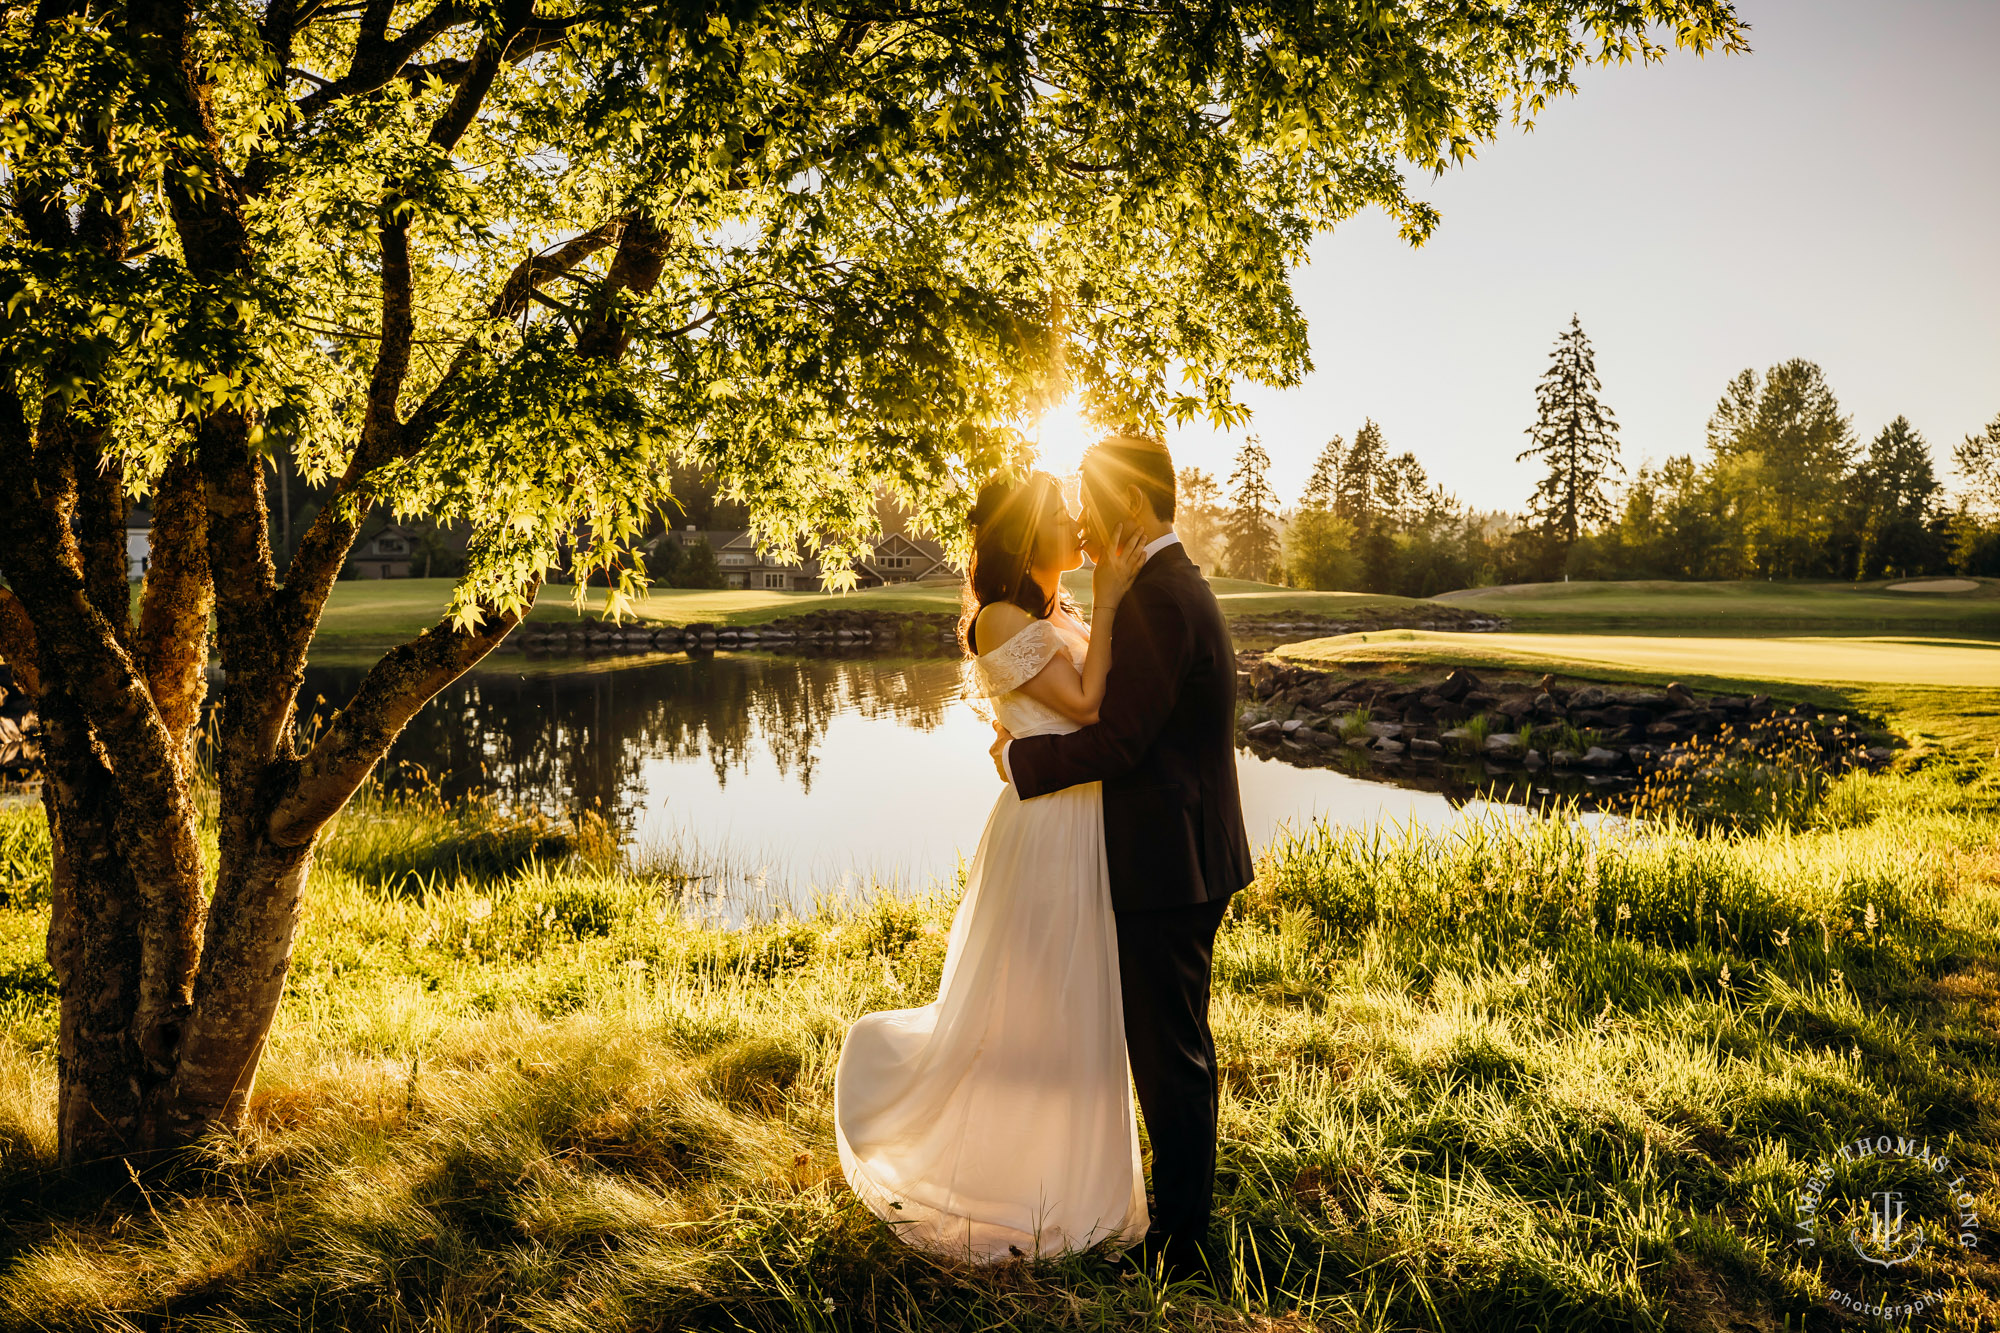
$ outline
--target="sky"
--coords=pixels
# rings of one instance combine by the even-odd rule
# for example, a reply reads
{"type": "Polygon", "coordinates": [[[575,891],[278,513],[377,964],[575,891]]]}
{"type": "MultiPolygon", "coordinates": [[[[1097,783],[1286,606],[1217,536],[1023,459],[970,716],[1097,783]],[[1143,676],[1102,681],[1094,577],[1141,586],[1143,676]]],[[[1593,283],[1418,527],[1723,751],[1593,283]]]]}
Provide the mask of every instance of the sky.
{"type": "Polygon", "coordinates": [[[2000,80],[1991,71],[2000,43],[2000,0],[1740,0],[1753,52],[1700,59],[1679,51],[1660,64],[1584,71],[1578,94],[1548,109],[1530,135],[1510,126],[1467,167],[1410,187],[1442,210],[1442,225],[1423,249],[1409,248],[1382,214],[1372,211],[1319,238],[1293,284],[1310,326],[1314,373],[1289,391],[1244,386],[1255,419],[1234,435],[1198,426],[1169,432],[1177,462],[1225,477],[1244,434],[1256,434],[1273,457],[1272,481],[1284,503],[1294,500],[1325,438],[1375,418],[1393,451],[1412,450],[1433,476],[1472,508],[1519,510],[1534,484],[1533,463],[1516,463],[1550,348],[1575,311],[1594,346],[1604,402],[1616,413],[1626,466],[1705,448],[1705,421],[1731,375],[1799,356],[1819,363],[1864,442],[1900,413],[1911,419],[1947,472],[1951,445],[2000,414],[2000,80]]]}

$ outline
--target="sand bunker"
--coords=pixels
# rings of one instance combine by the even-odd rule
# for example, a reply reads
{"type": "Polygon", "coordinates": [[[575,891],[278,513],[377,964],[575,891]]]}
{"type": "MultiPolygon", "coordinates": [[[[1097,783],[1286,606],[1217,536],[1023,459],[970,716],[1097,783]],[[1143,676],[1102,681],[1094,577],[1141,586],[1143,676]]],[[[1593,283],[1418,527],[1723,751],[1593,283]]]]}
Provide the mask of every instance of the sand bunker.
{"type": "Polygon", "coordinates": [[[1885,591],[1908,593],[1956,593],[1974,591],[1980,586],[1975,580],[1960,578],[1943,578],[1901,582],[1887,587],[1885,591]]]}

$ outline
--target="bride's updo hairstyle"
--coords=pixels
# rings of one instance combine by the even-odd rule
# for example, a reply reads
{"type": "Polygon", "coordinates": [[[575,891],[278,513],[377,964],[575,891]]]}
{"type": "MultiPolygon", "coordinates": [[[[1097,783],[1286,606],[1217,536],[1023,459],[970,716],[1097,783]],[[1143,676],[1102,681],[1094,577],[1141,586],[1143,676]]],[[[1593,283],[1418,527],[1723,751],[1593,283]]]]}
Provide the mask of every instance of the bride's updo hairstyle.
{"type": "Polygon", "coordinates": [[[1035,562],[1034,545],[1049,505],[1060,493],[1057,481],[1045,471],[1035,470],[1020,476],[997,475],[981,486],[968,520],[973,543],[962,596],[962,615],[959,627],[960,645],[968,655],[977,656],[975,623],[980,610],[994,602],[1011,602],[1038,619],[1048,618],[1059,605],[1073,609],[1068,593],[1059,584],[1053,592],[1040,586],[1030,573],[1035,562]]]}

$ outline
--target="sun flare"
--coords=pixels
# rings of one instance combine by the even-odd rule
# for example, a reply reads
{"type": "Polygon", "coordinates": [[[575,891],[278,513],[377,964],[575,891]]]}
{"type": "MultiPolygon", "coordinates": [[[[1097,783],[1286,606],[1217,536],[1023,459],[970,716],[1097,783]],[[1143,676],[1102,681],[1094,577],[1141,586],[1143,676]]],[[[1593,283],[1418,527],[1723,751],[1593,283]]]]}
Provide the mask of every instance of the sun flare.
{"type": "Polygon", "coordinates": [[[1105,432],[1087,419],[1073,397],[1049,408],[1032,424],[1029,433],[1033,441],[1036,465],[1060,478],[1067,478],[1078,471],[1083,453],[1105,432]]]}

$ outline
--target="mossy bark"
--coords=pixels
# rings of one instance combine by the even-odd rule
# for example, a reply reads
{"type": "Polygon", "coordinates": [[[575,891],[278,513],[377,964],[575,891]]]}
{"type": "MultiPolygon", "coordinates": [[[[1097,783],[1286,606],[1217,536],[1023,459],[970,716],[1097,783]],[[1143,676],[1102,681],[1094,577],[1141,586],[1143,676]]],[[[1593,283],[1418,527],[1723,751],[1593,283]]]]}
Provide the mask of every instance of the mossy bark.
{"type": "MultiPolygon", "coordinates": [[[[435,439],[479,344],[473,336],[414,410],[401,412],[414,333],[408,240],[391,181],[381,208],[381,323],[363,418],[345,468],[279,581],[271,550],[257,421],[227,401],[196,413],[161,474],[144,479],[154,506],[151,560],[135,617],[126,573],[126,489],[105,367],[81,341],[72,356],[0,380],[0,654],[43,716],[44,798],[54,846],[54,902],[47,952],[60,989],[58,1153],[67,1164],[153,1153],[242,1122],[287,979],[316,841],[421,706],[493,649],[531,607],[539,582],[528,583],[514,612],[486,608],[476,629],[443,623],[385,656],[333,722],[308,742],[295,723],[308,649],[384,467],[415,456],[435,439]],[[226,685],[212,718],[217,854],[211,894],[199,836],[195,743],[203,724],[210,618],[226,685]],[[21,396],[32,383],[66,386],[34,403],[21,396]]],[[[251,284],[258,261],[245,210],[274,168],[256,157],[235,173],[225,168],[202,57],[190,39],[188,5],[144,2],[119,10],[120,29],[150,105],[177,128],[165,193],[189,271],[219,292],[251,284]]],[[[609,245],[619,247],[580,351],[610,361],[624,354],[623,294],[650,292],[660,276],[660,235],[636,213],[622,213],[515,268],[486,311],[495,321],[518,317],[540,287],[609,245]]],[[[71,209],[59,187],[23,184],[9,200],[24,231],[51,253],[122,261],[127,220],[111,210],[120,192],[102,188],[71,209]]],[[[560,40],[561,29],[537,26],[529,4],[509,2],[481,38],[429,140],[447,153],[471,124],[500,67],[560,40]]],[[[358,95],[389,84],[418,46],[367,30],[339,93],[358,95]]],[[[74,146],[102,182],[123,170],[103,125],[74,146]]],[[[296,6],[272,5],[259,34],[273,52],[289,51],[296,6]]],[[[212,311],[217,339],[228,342],[229,316],[212,311]]],[[[44,6],[57,19],[76,6],[44,6]]]]}

